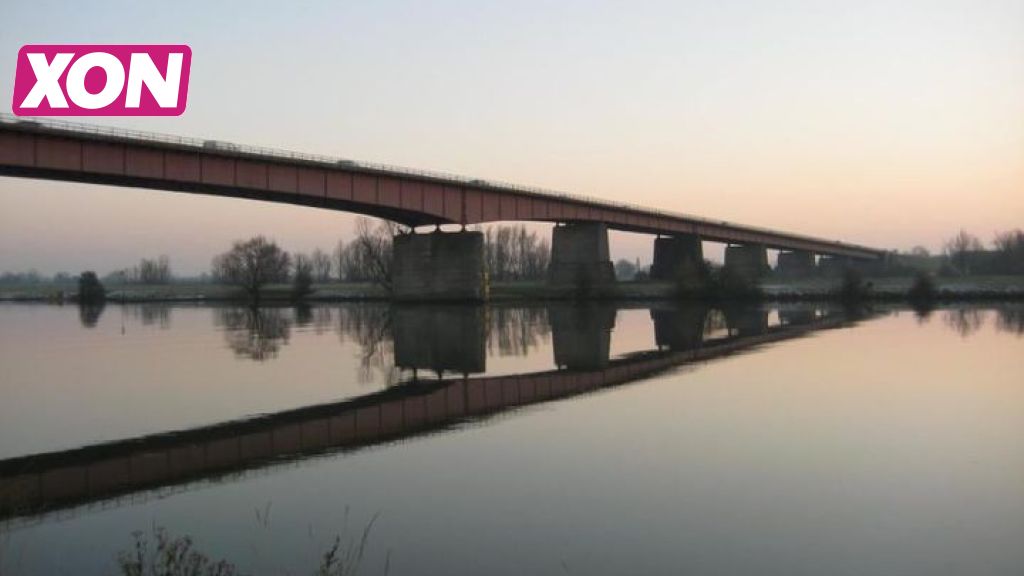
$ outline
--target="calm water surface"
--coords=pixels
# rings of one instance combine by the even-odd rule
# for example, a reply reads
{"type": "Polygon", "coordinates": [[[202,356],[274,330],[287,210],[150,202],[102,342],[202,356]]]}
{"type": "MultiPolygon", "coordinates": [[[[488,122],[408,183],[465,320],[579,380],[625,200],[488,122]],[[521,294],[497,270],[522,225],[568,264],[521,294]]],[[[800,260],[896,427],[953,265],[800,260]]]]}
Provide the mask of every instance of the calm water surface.
{"type": "Polygon", "coordinates": [[[713,309],[656,304],[516,307],[340,305],[252,310],[223,306],[109,305],[100,309],[0,303],[0,574],[114,574],[116,554],[131,547],[133,531],[159,527],[194,538],[199,548],[257,574],[309,574],[336,536],[355,539],[375,517],[360,574],[392,574],[1023,574],[1024,558],[1024,308],[1020,304],[937,309],[925,315],[891,307],[851,313],[819,306],[713,309]]]}

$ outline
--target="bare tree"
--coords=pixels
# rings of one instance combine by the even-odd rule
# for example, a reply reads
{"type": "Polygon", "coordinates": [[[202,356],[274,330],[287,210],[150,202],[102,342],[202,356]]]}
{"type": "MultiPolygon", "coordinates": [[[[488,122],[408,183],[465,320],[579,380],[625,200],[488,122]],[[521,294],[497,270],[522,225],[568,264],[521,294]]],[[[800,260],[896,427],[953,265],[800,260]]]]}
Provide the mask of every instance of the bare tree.
{"type": "Polygon", "coordinates": [[[335,268],[337,271],[337,276],[339,281],[346,281],[346,272],[348,257],[346,246],[343,240],[339,240],[336,245],[333,254],[335,268]]]}
{"type": "Polygon", "coordinates": [[[501,226],[487,227],[484,232],[485,251],[484,255],[485,263],[490,278],[499,281],[539,279],[545,275],[549,264],[550,252],[547,240],[541,240],[535,232],[528,233],[525,226],[501,226]]]}
{"type": "Polygon", "coordinates": [[[347,245],[339,242],[335,255],[339,268],[339,275],[343,280],[353,282],[373,282],[390,290],[393,246],[393,237],[400,232],[399,224],[383,220],[376,223],[367,218],[361,217],[356,222],[356,237],[347,245]]]}
{"type": "Polygon", "coordinates": [[[292,286],[294,298],[301,298],[311,293],[314,273],[314,265],[312,257],[302,254],[296,254],[293,260],[293,281],[292,286]]]}
{"type": "Polygon", "coordinates": [[[1019,229],[1008,231],[997,234],[993,242],[996,253],[996,260],[999,271],[1005,273],[1024,273],[1024,230],[1019,229]]]}
{"type": "Polygon", "coordinates": [[[616,278],[619,280],[633,280],[635,277],[639,267],[627,259],[620,259],[615,262],[614,266],[616,278]]]}
{"type": "Polygon", "coordinates": [[[401,231],[399,225],[393,222],[381,220],[375,223],[369,218],[361,217],[356,220],[356,236],[350,243],[338,242],[334,252],[339,280],[351,282],[373,282],[390,290],[393,237],[401,231]]]}
{"type": "Polygon", "coordinates": [[[159,285],[171,283],[172,277],[169,256],[162,255],[154,259],[142,258],[138,265],[114,271],[106,275],[104,279],[114,284],[136,284],[159,285]]]}
{"type": "Polygon", "coordinates": [[[259,289],[269,283],[287,281],[291,256],[273,241],[261,235],[246,241],[236,241],[229,251],[215,257],[212,264],[212,275],[221,281],[242,287],[247,293],[253,303],[259,303],[259,289]]]}
{"type": "Polygon", "coordinates": [[[316,248],[310,256],[310,261],[312,268],[312,275],[315,280],[322,283],[330,281],[333,264],[331,257],[320,248],[316,248]]]}
{"type": "Polygon", "coordinates": [[[171,276],[169,256],[162,255],[155,259],[142,259],[137,269],[137,282],[144,284],[166,284],[170,282],[171,276]]]}
{"type": "Polygon", "coordinates": [[[393,237],[400,232],[398,224],[387,220],[382,220],[375,227],[369,219],[361,218],[357,222],[357,232],[353,244],[370,280],[390,290],[391,286],[392,263],[393,257],[393,237]]]}
{"type": "Polygon", "coordinates": [[[945,252],[959,272],[963,274],[970,274],[969,266],[970,260],[969,253],[983,250],[982,244],[978,238],[961,229],[957,235],[947,241],[945,245],[945,252]]]}

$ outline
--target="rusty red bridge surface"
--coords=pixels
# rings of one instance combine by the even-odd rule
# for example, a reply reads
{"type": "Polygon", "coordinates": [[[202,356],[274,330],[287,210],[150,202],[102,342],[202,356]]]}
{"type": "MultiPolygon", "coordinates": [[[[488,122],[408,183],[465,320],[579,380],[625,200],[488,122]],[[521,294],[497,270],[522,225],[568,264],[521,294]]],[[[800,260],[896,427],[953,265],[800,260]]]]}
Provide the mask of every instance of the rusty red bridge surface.
{"type": "Polygon", "coordinates": [[[484,300],[488,295],[481,233],[465,230],[466,225],[500,221],[555,222],[548,279],[551,286],[568,289],[575,297],[606,296],[616,282],[608,247],[608,229],[656,234],[651,279],[674,282],[686,290],[702,284],[704,265],[702,241],[726,242],[725,267],[738,276],[755,281],[770,270],[766,249],[779,249],[778,271],[785,275],[803,275],[885,261],[885,250],[515,185],[329,157],[59,121],[37,121],[0,114],[0,175],[146,188],[271,201],[365,214],[388,219],[411,227],[447,224],[463,225],[462,232],[395,236],[392,293],[397,300],[484,300]]]}
{"type": "Polygon", "coordinates": [[[883,250],[834,241],[509,184],[313,155],[68,122],[27,120],[0,114],[0,174],[6,175],[208,194],[298,204],[365,214],[389,219],[411,226],[439,224],[474,224],[499,221],[604,222],[611,229],[667,235],[692,234],[711,241],[761,245],[782,250],[803,250],[818,254],[870,259],[882,257],[883,250]]]}

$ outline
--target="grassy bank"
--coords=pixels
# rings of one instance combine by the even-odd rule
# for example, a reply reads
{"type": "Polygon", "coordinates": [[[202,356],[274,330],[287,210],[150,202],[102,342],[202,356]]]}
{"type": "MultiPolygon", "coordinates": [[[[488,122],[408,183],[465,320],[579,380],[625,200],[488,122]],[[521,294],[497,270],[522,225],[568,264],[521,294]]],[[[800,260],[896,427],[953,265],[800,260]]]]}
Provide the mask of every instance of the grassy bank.
{"type": "MultiPolygon", "coordinates": [[[[933,279],[937,299],[944,300],[1024,299],[1024,276],[973,276],[971,277],[937,277],[933,279]]],[[[841,278],[808,278],[787,280],[767,279],[760,285],[766,299],[773,300],[828,299],[839,290],[842,282],[841,278]]],[[[863,279],[868,299],[885,300],[895,300],[906,299],[914,283],[914,277],[867,277],[863,279]]]]}
{"type": "MultiPolygon", "coordinates": [[[[107,300],[117,302],[185,302],[208,301],[245,301],[248,295],[238,287],[219,284],[203,283],[175,283],[166,285],[128,285],[107,287],[107,300]]],[[[306,296],[303,300],[316,301],[377,300],[388,299],[388,293],[377,285],[357,283],[331,283],[314,285],[314,292],[306,296]]],[[[55,301],[72,296],[75,291],[74,287],[41,284],[29,286],[0,286],[0,300],[13,301],[55,301]]],[[[261,299],[268,301],[290,301],[294,299],[291,284],[268,285],[261,292],[261,299]]]]}
{"type": "MultiPolygon", "coordinates": [[[[129,285],[107,287],[108,300],[116,302],[195,302],[246,301],[246,294],[237,287],[208,283],[177,283],[157,286],[129,285]]],[[[938,278],[934,280],[938,300],[1024,299],[1024,276],[979,276],[958,278],[938,278]]],[[[814,278],[785,280],[769,278],[761,283],[762,298],[766,300],[820,300],[834,297],[842,281],[837,278],[814,278]]],[[[579,296],[574,289],[552,287],[543,282],[493,283],[489,289],[490,300],[497,302],[573,299],[579,296]]],[[[592,298],[639,300],[672,299],[679,297],[675,283],[646,281],[642,282],[620,282],[590,293],[592,298]]],[[[312,293],[302,299],[312,302],[388,300],[387,290],[372,284],[342,283],[314,284],[312,293]]],[[[0,286],[0,301],[59,301],[73,295],[75,287],[47,284],[0,286]]],[[[906,299],[914,281],[911,277],[879,278],[864,278],[867,299],[888,300],[906,299]]],[[[268,302],[294,301],[291,285],[282,284],[265,287],[261,299],[268,302]]]]}

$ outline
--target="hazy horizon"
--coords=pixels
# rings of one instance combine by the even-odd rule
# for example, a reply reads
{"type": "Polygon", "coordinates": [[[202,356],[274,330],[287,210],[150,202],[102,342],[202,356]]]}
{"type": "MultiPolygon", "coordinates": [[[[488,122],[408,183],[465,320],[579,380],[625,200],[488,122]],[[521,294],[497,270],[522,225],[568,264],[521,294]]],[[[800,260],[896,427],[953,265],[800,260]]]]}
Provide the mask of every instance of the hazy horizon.
{"type": "MultiPolygon", "coordinates": [[[[776,4],[695,2],[684,3],[516,5],[443,2],[429,6],[395,3],[282,5],[256,1],[241,8],[190,2],[161,5],[110,3],[92,8],[88,18],[57,3],[15,4],[5,9],[4,35],[0,40],[0,88],[9,111],[17,50],[26,43],[187,43],[194,51],[188,109],[178,118],[96,118],[88,122],[302,151],[513,182],[900,251],[920,244],[934,252],[962,227],[989,244],[996,232],[1024,226],[1024,5],[1019,2],[870,2],[832,7],[797,1],[776,4]]],[[[199,274],[234,240],[265,233],[290,251],[331,250],[339,238],[351,238],[355,215],[310,208],[169,192],[0,177],[0,271],[109,271],[168,253],[178,274],[199,274]]],[[[651,236],[617,234],[612,237],[613,257],[650,261],[651,236]]]]}

